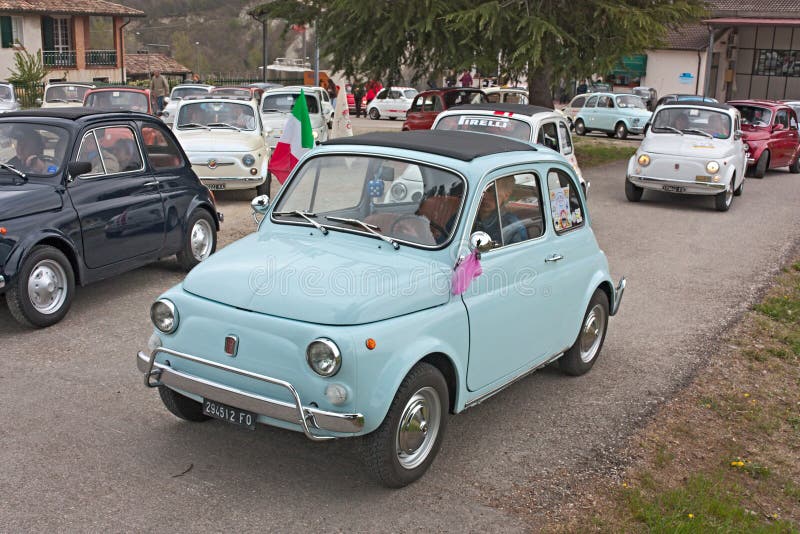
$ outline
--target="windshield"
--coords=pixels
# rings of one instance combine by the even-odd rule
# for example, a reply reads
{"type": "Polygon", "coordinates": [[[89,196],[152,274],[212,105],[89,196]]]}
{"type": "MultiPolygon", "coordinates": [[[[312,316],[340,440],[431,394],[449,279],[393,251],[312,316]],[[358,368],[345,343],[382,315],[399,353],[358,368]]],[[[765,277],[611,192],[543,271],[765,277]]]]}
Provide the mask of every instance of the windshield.
{"type": "Polygon", "coordinates": [[[14,95],[12,90],[10,86],[4,85],[0,85],[0,100],[12,100],[14,99],[14,95]]]}
{"type": "Polygon", "coordinates": [[[458,90],[456,91],[449,91],[445,93],[443,97],[447,108],[464,104],[474,104],[485,103],[486,101],[485,95],[481,92],[477,91],[458,90]]]}
{"type": "MultiPolygon", "coordinates": [[[[50,177],[59,173],[64,163],[65,155],[69,143],[69,135],[66,129],[54,126],[34,124],[29,122],[23,123],[5,122],[0,124],[0,163],[11,166],[29,176],[39,176],[50,177]]],[[[14,172],[0,167],[0,176],[4,176],[14,172]]]]}
{"type": "Polygon", "coordinates": [[[418,93],[418,91],[414,89],[408,89],[403,91],[403,94],[405,98],[409,99],[413,99],[418,93]]]}
{"type": "Polygon", "coordinates": [[[221,95],[231,96],[244,97],[250,98],[251,94],[250,90],[246,89],[236,88],[224,88],[222,89],[216,89],[212,91],[212,94],[216,96],[221,95]]]}
{"type": "Polygon", "coordinates": [[[502,136],[527,142],[531,141],[531,129],[530,125],[522,121],[505,117],[499,117],[482,115],[451,115],[441,118],[434,128],[437,130],[463,130],[481,133],[488,133],[502,136]]]}
{"type": "Polygon", "coordinates": [[[350,155],[324,155],[308,160],[289,183],[286,191],[280,198],[273,212],[272,220],[279,223],[308,224],[300,216],[277,216],[277,214],[299,210],[329,229],[339,229],[370,234],[364,228],[350,223],[328,219],[328,217],[354,219],[365,223],[384,236],[402,242],[429,247],[436,247],[449,241],[456,229],[466,187],[464,179],[453,173],[418,163],[372,156],[350,155]]]}
{"type": "Polygon", "coordinates": [[[616,103],[619,108],[633,108],[646,109],[645,103],[641,97],[632,95],[622,95],[616,97],[616,103]]]}
{"type": "MultiPolygon", "coordinates": [[[[265,95],[262,105],[262,112],[274,111],[291,112],[293,106],[295,102],[299,97],[299,93],[294,94],[283,94],[265,95]]],[[[309,114],[319,113],[318,101],[314,96],[306,94],[306,98],[309,114]]]]}
{"type": "Polygon", "coordinates": [[[675,131],[697,135],[703,135],[700,131],[716,138],[728,138],[731,134],[731,119],[728,114],[716,111],[698,108],[689,108],[685,107],[677,108],[668,107],[660,110],[656,115],[652,124],[652,131],[656,133],[678,133],[675,131]]]}
{"type": "Polygon", "coordinates": [[[206,95],[209,91],[207,89],[198,87],[176,87],[172,92],[171,99],[182,99],[188,96],[202,95],[206,95]]]}
{"type": "Polygon", "coordinates": [[[73,102],[82,103],[85,95],[90,88],[89,87],[70,85],[64,85],[62,86],[54,86],[47,88],[44,96],[44,100],[49,103],[56,103],[73,102]]]}
{"type": "Polygon", "coordinates": [[[134,91],[115,91],[108,90],[89,93],[86,98],[85,107],[121,111],[131,111],[148,112],[149,109],[147,96],[145,93],[134,91]]]}
{"type": "Polygon", "coordinates": [[[770,109],[748,105],[737,105],[734,106],[741,112],[742,124],[757,127],[767,127],[771,123],[772,117],[772,112],[770,109]]]}
{"type": "Polygon", "coordinates": [[[177,129],[190,129],[203,127],[220,128],[227,128],[245,130],[255,130],[256,126],[255,112],[251,106],[243,103],[218,101],[192,102],[185,103],[180,107],[177,118],[177,129]]]}

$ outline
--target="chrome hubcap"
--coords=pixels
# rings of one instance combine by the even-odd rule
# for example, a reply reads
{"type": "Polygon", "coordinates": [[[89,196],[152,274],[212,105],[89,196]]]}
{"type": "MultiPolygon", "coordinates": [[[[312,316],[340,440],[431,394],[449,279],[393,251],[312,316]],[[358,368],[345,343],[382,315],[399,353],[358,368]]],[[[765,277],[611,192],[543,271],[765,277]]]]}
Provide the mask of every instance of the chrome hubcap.
{"type": "Polygon", "coordinates": [[[730,205],[730,202],[731,204],[734,193],[734,185],[733,178],[730,183],[730,187],[726,189],[726,198],[725,196],[726,205],[730,205]]]}
{"type": "Polygon", "coordinates": [[[62,266],[55,261],[46,258],[35,265],[28,279],[28,293],[29,301],[38,312],[44,314],[51,314],[57,312],[62,306],[66,299],[67,293],[66,284],[67,276],[62,266]]]}
{"type": "Polygon", "coordinates": [[[599,350],[600,345],[605,327],[606,319],[604,309],[599,305],[595,305],[587,315],[580,336],[580,352],[581,360],[585,363],[591,362],[596,356],[599,350]]]}
{"type": "Polygon", "coordinates": [[[200,218],[194,225],[191,232],[190,240],[190,244],[193,255],[196,260],[201,261],[205,259],[210,255],[213,243],[212,231],[208,222],[200,218]]]}
{"type": "Polygon", "coordinates": [[[423,463],[432,449],[438,434],[442,415],[440,399],[435,389],[431,387],[424,387],[417,391],[408,401],[401,416],[396,438],[396,450],[400,465],[407,469],[412,469],[423,463]]]}

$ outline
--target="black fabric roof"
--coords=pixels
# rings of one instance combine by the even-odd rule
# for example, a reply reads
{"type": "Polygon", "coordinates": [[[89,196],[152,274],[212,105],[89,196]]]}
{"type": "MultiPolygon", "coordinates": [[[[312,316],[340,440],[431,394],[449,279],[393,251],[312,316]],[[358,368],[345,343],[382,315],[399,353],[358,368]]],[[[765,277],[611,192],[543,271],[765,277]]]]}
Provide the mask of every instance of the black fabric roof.
{"type": "Polygon", "coordinates": [[[539,113],[548,112],[554,112],[553,109],[540,106],[522,104],[502,103],[483,103],[481,104],[465,104],[448,108],[448,110],[481,111],[498,111],[519,114],[529,116],[539,113]]]}
{"type": "Polygon", "coordinates": [[[328,146],[345,145],[380,146],[412,150],[468,161],[491,154],[519,151],[537,151],[532,145],[503,137],[479,133],[460,131],[447,131],[418,130],[403,132],[382,132],[370,133],[352,137],[341,137],[321,143],[328,146]]]}
{"type": "Polygon", "coordinates": [[[0,118],[23,118],[27,117],[40,118],[57,118],[73,120],[77,120],[87,116],[115,114],[116,115],[122,114],[131,115],[142,115],[141,113],[127,112],[111,112],[104,110],[94,108],[76,107],[69,107],[65,108],[53,108],[26,110],[10,112],[0,115],[0,118]]]}

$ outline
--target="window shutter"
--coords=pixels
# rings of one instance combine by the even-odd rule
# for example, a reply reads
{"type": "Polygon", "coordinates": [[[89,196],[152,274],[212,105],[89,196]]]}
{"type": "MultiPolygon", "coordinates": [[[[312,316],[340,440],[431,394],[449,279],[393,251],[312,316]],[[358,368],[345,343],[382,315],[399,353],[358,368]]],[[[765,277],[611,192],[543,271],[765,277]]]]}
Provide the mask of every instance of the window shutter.
{"type": "Polygon", "coordinates": [[[0,36],[2,44],[2,48],[13,48],[13,35],[11,18],[8,16],[2,16],[0,19],[0,36]]]}
{"type": "Polygon", "coordinates": [[[46,16],[42,16],[42,32],[43,50],[48,51],[54,50],[54,37],[53,18],[46,16]]]}

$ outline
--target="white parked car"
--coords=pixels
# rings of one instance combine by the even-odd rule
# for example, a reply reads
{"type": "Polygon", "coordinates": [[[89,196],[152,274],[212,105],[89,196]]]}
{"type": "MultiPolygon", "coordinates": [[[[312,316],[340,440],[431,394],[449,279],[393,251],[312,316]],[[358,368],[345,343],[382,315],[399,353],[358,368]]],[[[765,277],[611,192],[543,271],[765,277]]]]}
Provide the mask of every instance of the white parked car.
{"type": "Polygon", "coordinates": [[[44,90],[43,99],[39,102],[42,108],[50,108],[79,107],[83,106],[84,97],[87,91],[96,87],[94,84],[85,83],[63,82],[53,82],[46,85],[44,90]]]}
{"type": "Polygon", "coordinates": [[[630,202],[640,202],[644,189],[678,193],[714,196],[716,210],[728,211],[734,197],[742,194],[747,161],[746,146],[742,139],[740,112],[736,108],[724,104],[693,102],[677,102],[663,105],[657,108],[644,140],[635,154],[629,161],[625,186],[626,196],[630,202]]]}
{"type": "Polygon", "coordinates": [[[307,95],[311,92],[316,94],[321,104],[322,113],[326,120],[326,125],[331,130],[334,113],[334,109],[328,93],[325,88],[318,86],[288,86],[283,89],[295,89],[299,94],[299,89],[302,88],[307,95]]]}
{"type": "MultiPolygon", "coordinates": [[[[300,95],[300,87],[286,87],[266,91],[262,96],[260,111],[263,124],[269,132],[268,144],[273,149],[283,134],[283,129],[295,103],[300,95]]],[[[308,88],[303,87],[314,137],[316,141],[322,142],[328,139],[328,130],[327,121],[317,92],[308,90],[308,88]]]]}
{"type": "Polygon", "coordinates": [[[576,158],[568,123],[562,114],[551,109],[537,106],[517,104],[492,104],[488,103],[463,105],[448,109],[438,115],[432,127],[433,130],[461,130],[498,135],[526,142],[539,144],[558,152],[567,159],[579,178],[585,194],[588,190],[589,185],[584,179],[576,158]]]}
{"type": "Polygon", "coordinates": [[[256,188],[258,195],[267,194],[269,189],[268,173],[267,169],[270,151],[267,141],[267,133],[262,124],[257,104],[250,99],[216,98],[210,96],[205,98],[195,97],[183,99],[178,107],[173,130],[187,155],[193,169],[203,184],[212,190],[241,189],[256,188]]]}
{"type": "Polygon", "coordinates": [[[394,120],[398,118],[405,120],[407,111],[411,106],[415,96],[418,94],[418,90],[408,87],[386,87],[381,89],[367,107],[367,114],[370,119],[376,120],[384,117],[394,120]]]}
{"type": "Polygon", "coordinates": [[[192,96],[205,96],[215,87],[211,85],[197,84],[181,84],[174,87],[171,92],[169,97],[165,101],[165,105],[160,118],[171,127],[174,123],[179,103],[185,98],[192,96]]]}
{"type": "Polygon", "coordinates": [[[515,87],[488,87],[483,89],[483,90],[486,95],[486,101],[490,103],[529,104],[529,93],[527,89],[515,87]]]}

